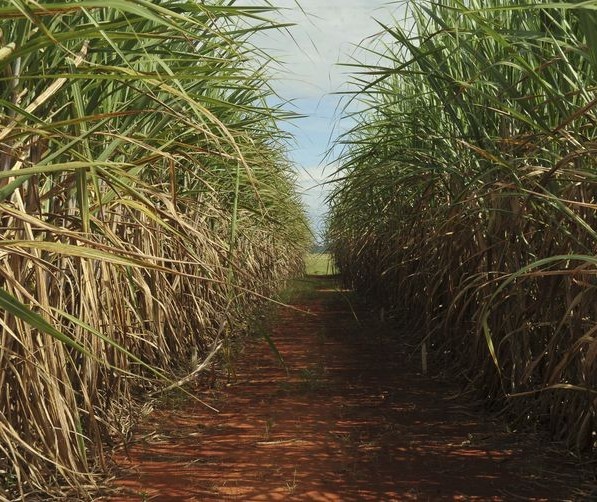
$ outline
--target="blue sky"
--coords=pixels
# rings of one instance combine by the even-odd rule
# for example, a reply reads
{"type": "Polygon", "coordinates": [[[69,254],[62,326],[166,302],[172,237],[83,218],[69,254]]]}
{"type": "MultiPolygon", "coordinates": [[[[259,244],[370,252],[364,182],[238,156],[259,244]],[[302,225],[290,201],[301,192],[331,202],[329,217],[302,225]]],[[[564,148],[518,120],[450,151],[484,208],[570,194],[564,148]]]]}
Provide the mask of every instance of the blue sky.
{"type": "MultiPolygon", "coordinates": [[[[349,69],[337,64],[372,59],[365,51],[356,48],[360,43],[369,48],[381,30],[375,19],[391,24],[401,2],[392,2],[376,0],[298,0],[303,11],[297,7],[297,0],[272,0],[271,4],[282,9],[275,16],[279,21],[297,23],[287,31],[271,31],[260,35],[253,42],[285,64],[279,71],[273,84],[275,90],[284,99],[292,100],[293,110],[306,117],[283,127],[294,135],[296,143],[290,154],[296,164],[303,197],[314,231],[321,235],[326,207],[324,203],[326,188],[319,185],[334,171],[333,158],[323,158],[333,140],[348,124],[339,121],[341,113],[340,96],[333,94],[347,89],[349,69]]],[[[264,5],[266,0],[241,0],[243,4],[264,5]]]]}

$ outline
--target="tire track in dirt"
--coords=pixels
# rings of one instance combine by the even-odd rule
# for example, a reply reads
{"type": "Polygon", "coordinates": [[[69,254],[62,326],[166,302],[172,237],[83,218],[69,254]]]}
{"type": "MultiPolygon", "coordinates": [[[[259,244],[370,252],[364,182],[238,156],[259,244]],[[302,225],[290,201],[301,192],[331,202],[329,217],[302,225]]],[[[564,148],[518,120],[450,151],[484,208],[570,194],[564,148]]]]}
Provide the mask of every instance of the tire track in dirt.
{"type": "Polygon", "coordinates": [[[309,278],[317,284],[317,293],[304,298],[295,306],[306,312],[281,309],[271,330],[273,338],[289,369],[288,375],[263,340],[249,340],[237,362],[235,382],[210,391],[198,390],[200,397],[220,410],[218,415],[192,402],[177,409],[155,411],[141,424],[127,453],[119,452],[114,457],[121,470],[115,484],[121,491],[111,501],[150,500],[164,501],[235,500],[391,501],[396,500],[583,500],[573,492],[581,483],[580,472],[542,445],[537,434],[507,434],[504,425],[481,416],[454,396],[458,389],[444,381],[422,376],[403,334],[378,323],[361,303],[351,301],[334,287],[330,278],[309,278]]]}

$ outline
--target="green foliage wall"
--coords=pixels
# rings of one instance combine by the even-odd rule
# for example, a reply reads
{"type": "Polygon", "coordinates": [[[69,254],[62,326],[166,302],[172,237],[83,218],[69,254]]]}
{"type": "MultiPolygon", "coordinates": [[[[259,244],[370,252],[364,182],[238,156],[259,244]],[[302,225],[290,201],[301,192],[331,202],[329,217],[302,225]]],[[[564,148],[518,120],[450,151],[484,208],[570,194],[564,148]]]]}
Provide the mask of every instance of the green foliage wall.
{"type": "Polygon", "coordinates": [[[421,333],[435,349],[436,357],[464,368],[467,378],[491,400],[506,408],[516,424],[546,427],[579,451],[594,448],[597,371],[596,264],[596,184],[595,141],[597,137],[595,106],[595,2],[521,5],[502,2],[409,2],[409,17],[403,26],[384,26],[386,44],[381,64],[362,68],[354,91],[364,110],[353,116],[356,126],[339,141],[345,146],[333,196],[329,229],[337,264],[349,282],[388,307],[419,323],[421,333]]]}

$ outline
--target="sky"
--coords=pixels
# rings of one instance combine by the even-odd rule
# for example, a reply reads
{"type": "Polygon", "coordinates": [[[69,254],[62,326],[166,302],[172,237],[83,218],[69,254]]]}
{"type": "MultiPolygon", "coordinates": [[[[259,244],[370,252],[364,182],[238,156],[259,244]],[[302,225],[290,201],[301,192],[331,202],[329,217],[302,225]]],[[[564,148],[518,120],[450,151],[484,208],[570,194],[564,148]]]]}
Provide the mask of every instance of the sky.
{"type": "MultiPolygon", "coordinates": [[[[298,0],[302,9],[298,9],[296,0],[271,0],[271,4],[281,8],[280,13],[267,15],[283,22],[296,23],[286,31],[270,31],[259,34],[254,43],[285,64],[283,70],[279,69],[273,83],[274,90],[283,98],[292,101],[290,109],[306,117],[282,126],[295,136],[295,144],[289,155],[297,167],[301,193],[313,229],[319,241],[322,236],[326,207],[324,201],[328,188],[320,185],[334,170],[334,155],[324,158],[334,138],[347,127],[346,121],[339,121],[341,114],[341,97],[335,93],[346,90],[350,70],[338,64],[370,59],[366,51],[356,49],[358,44],[370,47],[382,30],[376,20],[391,24],[399,9],[399,2],[375,0],[298,0]]],[[[265,0],[241,0],[236,4],[265,5],[265,0]]]]}

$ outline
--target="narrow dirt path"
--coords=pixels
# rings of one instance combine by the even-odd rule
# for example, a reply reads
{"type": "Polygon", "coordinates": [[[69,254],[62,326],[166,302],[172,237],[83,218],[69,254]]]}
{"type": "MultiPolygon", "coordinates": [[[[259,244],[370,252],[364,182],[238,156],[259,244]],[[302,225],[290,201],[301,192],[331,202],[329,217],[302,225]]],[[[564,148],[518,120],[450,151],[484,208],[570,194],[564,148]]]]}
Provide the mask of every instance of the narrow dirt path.
{"type": "Polygon", "coordinates": [[[583,500],[574,490],[580,485],[579,472],[541,446],[535,434],[508,434],[502,424],[483,418],[456,398],[457,388],[420,374],[419,362],[398,332],[390,333],[371,317],[364,305],[348,301],[347,296],[334,288],[330,279],[315,278],[317,293],[301,299],[297,307],[309,313],[286,309],[280,311],[271,333],[289,368],[288,376],[263,340],[250,341],[239,358],[234,382],[217,390],[202,391],[200,396],[221,411],[217,414],[193,402],[175,409],[153,412],[141,426],[131,447],[115,457],[123,471],[116,484],[123,491],[111,501],[150,500],[164,501],[237,500],[389,501],[394,500],[583,500]]]}

